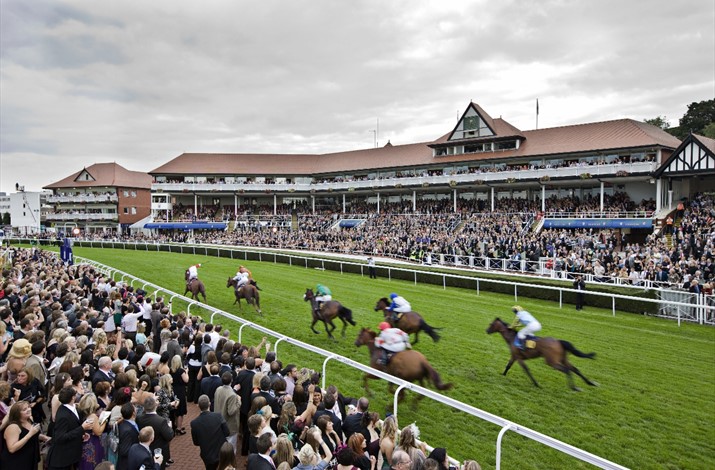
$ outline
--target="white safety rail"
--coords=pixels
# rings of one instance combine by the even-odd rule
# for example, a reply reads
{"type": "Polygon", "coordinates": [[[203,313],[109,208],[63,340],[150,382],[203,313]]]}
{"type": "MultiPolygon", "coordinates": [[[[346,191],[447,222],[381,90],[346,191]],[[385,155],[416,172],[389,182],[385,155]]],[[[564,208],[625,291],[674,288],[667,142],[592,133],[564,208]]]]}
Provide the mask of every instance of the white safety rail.
{"type": "Polygon", "coordinates": [[[399,393],[404,389],[417,393],[443,404],[494,424],[501,428],[496,438],[496,468],[501,469],[501,443],[505,432],[511,431],[578,459],[604,469],[625,469],[625,467],[531,429],[420,386],[405,381],[345,357],[312,345],[305,343],[211,306],[189,298],[152,283],[136,277],[130,274],[86,258],[74,257],[77,264],[87,264],[115,279],[117,278],[132,285],[140,283],[145,291],[148,287],[158,292],[163,292],[172,299],[179,298],[188,303],[187,314],[192,306],[196,306],[211,313],[210,321],[213,322],[216,315],[241,323],[238,339],[240,343],[243,329],[248,327],[275,338],[275,351],[278,356],[278,345],[284,342],[324,357],[322,372],[322,385],[325,389],[327,374],[327,363],[332,360],[339,362],[352,368],[378,377],[398,386],[393,398],[393,412],[396,417],[398,411],[397,402],[399,393]]]}

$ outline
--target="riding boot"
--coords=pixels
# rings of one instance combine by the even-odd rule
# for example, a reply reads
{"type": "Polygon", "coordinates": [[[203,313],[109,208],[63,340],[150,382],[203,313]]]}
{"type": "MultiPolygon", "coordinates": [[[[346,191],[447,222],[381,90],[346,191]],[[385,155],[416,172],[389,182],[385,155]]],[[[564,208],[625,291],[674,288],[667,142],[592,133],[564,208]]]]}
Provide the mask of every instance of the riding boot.
{"type": "Polygon", "coordinates": [[[514,341],[514,346],[523,351],[525,348],[525,342],[522,342],[519,337],[516,337],[514,341]]]}

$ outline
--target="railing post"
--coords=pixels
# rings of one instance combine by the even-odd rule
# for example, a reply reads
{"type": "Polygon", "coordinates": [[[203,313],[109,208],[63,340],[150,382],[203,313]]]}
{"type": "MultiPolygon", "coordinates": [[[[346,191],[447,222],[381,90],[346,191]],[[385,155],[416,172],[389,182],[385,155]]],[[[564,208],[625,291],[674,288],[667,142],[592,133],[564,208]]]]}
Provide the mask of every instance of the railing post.
{"type": "Polygon", "coordinates": [[[515,282],[514,287],[514,294],[515,302],[518,302],[517,285],[515,282]]]}
{"type": "Polygon", "coordinates": [[[563,291],[561,288],[559,291],[559,306],[561,310],[563,307],[563,291]]]}
{"type": "Polygon", "coordinates": [[[443,289],[446,290],[446,275],[443,274],[443,289]]]}
{"type": "Polygon", "coordinates": [[[478,278],[476,280],[476,293],[479,297],[480,293],[480,287],[479,282],[480,282],[478,278]]]}
{"type": "Polygon", "coordinates": [[[396,419],[397,419],[398,404],[399,397],[399,393],[408,386],[404,385],[406,384],[401,384],[396,390],[394,394],[393,401],[393,414],[396,419]]]}
{"type": "Polygon", "coordinates": [[[414,284],[417,285],[417,273],[418,272],[414,271],[414,284]]]}
{"type": "Polygon", "coordinates": [[[241,343],[242,341],[242,332],[244,328],[249,324],[247,323],[243,323],[239,329],[238,338],[238,342],[241,343]]]}
{"type": "Polygon", "coordinates": [[[286,338],[282,337],[280,338],[278,338],[274,344],[273,349],[274,352],[276,356],[276,361],[278,358],[278,344],[286,338]]]}
{"type": "Polygon", "coordinates": [[[322,389],[325,390],[326,386],[326,369],[328,361],[336,357],[335,355],[330,355],[323,361],[322,372],[322,389]]]}
{"type": "Polygon", "coordinates": [[[501,460],[501,445],[502,439],[505,433],[513,427],[512,424],[507,424],[501,429],[498,435],[496,445],[496,470],[500,470],[501,460]]]}
{"type": "Polygon", "coordinates": [[[616,305],[615,298],[616,297],[612,297],[612,316],[615,317],[616,315],[616,308],[615,303],[616,305]]]}

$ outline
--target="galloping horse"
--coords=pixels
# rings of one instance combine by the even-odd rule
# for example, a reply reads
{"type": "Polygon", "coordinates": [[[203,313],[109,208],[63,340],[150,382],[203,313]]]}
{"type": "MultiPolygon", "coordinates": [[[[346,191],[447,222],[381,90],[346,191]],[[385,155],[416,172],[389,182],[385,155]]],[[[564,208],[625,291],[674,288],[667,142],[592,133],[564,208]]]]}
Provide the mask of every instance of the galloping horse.
{"type": "MultiPolygon", "coordinates": [[[[367,328],[362,328],[355,342],[355,346],[367,345],[370,355],[370,366],[375,369],[382,371],[406,381],[413,382],[418,381],[421,386],[424,386],[424,379],[431,381],[438,390],[448,390],[454,386],[450,383],[444,384],[441,380],[440,376],[436,370],[432,367],[424,355],[418,351],[409,349],[395,354],[386,366],[378,363],[381,353],[380,349],[375,346],[375,339],[378,334],[367,328]]],[[[368,380],[378,378],[369,374],[365,374],[364,379],[364,387],[368,393],[371,393],[368,387],[368,380]]],[[[391,389],[393,384],[389,384],[391,389]]]]}
{"type": "Polygon", "coordinates": [[[201,280],[197,278],[191,280],[191,282],[188,281],[189,277],[189,270],[185,270],[185,276],[186,286],[185,291],[183,295],[185,295],[189,292],[191,292],[191,298],[195,300],[199,300],[199,294],[203,295],[204,304],[206,301],[206,293],[205,286],[201,280]]]}
{"type": "Polygon", "coordinates": [[[393,322],[391,313],[388,309],[390,302],[388,299],[383,297],[377,301],[374,311],[378,311],[382,310],[384,315],[385,321],[409,334],[414,333],[415,337],[413,344],[418,342],[419,331],[423,331],[431,337],[436,343],[440,338],[437,329],[427,324],[419,313],[411,311],[402,314],[397,322],[393,322]]]}
{"type": "Polygon", "coordinates": [[[325,325],[325,329],[330,339],[334,339],[332,333],[336,328],[333,319],[337,316],[343,323],[342,336],[344,338],[348,322],[355,327],[356,323],[352,317],[352,311],[344,306],[339,302],[333,300],[325,302],[319,307],[312,289],[308,288],[304,295],[304,300],[311,303],[312,320],[311,329],[316,335],[320,333],[314,329],[314,325],[319,321],[323,321],[325,325]]]}
{"type": "Polygon", "coordinates": [[[238,303],[240,309],[242,308],[240,300],[241,298],[245,299],[248,305],[252,305],[258,314],[262,316],[262,312],[260,308],[260,295],[256,286],[249,283],[245,285],[240,289],[237,288],[237,281],[229,276],[226,287],[234,287],[235,300],[234,304],[238,303]]]}
{"type": "Polygon", "coordinates": [[[591,359],[595,358],[595,353],[584,353],[575,348],[570,342],[549,337],[535,338],[536,347],[532,349],[521,350],[513,344],[517,332],[500,319],[496,318],[489,326],[486,332],[490,334],[497,332],[501,334],[510,348],[511,357],[503,373],[505,376],[515,361],[520,364],[535,386],[540,387],[523,361],[543,356],[549,366],[566,374],[569,386],[576,391],[581,391],[574,384],[571,372],[573,372],[583,379],[588,385],[597,386],[597,384],[589,380],[574,366],[567,360],[567,353],[570,352],[578,357],[591,359]]]}

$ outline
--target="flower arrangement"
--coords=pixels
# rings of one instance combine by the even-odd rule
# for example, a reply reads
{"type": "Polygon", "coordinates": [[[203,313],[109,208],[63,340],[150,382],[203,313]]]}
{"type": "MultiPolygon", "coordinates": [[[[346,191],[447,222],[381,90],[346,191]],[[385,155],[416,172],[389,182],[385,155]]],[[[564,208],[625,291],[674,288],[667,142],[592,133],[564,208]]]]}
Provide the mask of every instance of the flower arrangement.
{"type": "Polygon", "coordinates": [[[355,190],[355,188],[353,187],[349,187],[348,190],[350,192],[354,192],[355,190]]]}
{"type": "Polygon", "coordinates": [[[621,171],[616,172],[616,176],[618,177],[622,177],[629,176],[630,173],[629,172],[624,170],[619,170],[621,171]]]}
{"type": "Polygon", "coordinates": [[[515,178],[511,177],[513,178],[508,178],[506,181],[506,182],[512,184],[510,183],[514,183],[516,182],[516,178],[515,178]]]}
{"type": "Polygon", "coordinates": [[[546,182],[550,181],[550,177],[549,175],[545,175],[540,178],[541,183],[542,182],[546,182]]]}
{"type": "Polygon", "coordinates": [[[425,182],[423,182],[422,185],[422,187],[428,187],[429,185],[429,183],[425,182]]]}
{"type": "Polygon", "coordinates": [[[578,176],[582,179],[591,179],[592,177],[590,173],[583,173],[578,176]]]}
{"type": "Polygon", "coordinates": [[[451,187],[455,187],[457,186],[457,182],[454,180],[450,180],[449,182],[449,186],[451,187]]]}
{"type": "Polygon", "coordinates": [[[474,183],[477,185],[483,185],[485,181],[481,179],[477,179],[479,180],[475,180],[474,183]]]}
{"type": "Polygon", "coordinates": [[[398,183],[393,186],[396,188],[402,188],[403,185],[400,183],[398,183]]]}

